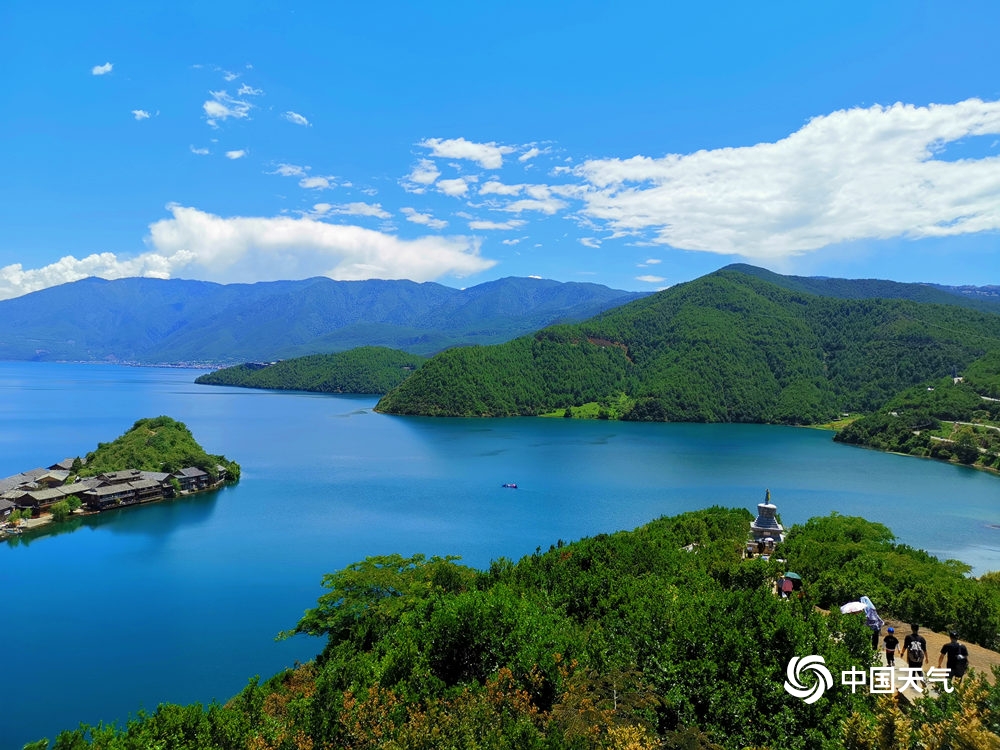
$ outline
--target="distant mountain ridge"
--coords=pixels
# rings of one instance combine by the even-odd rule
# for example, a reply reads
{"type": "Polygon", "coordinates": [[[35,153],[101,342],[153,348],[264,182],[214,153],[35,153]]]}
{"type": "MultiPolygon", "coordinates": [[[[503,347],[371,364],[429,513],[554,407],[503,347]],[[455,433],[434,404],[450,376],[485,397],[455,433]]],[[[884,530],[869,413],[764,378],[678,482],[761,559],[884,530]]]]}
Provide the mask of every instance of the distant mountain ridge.
{"type": "Polygon", "coordinates": [[[940,304],[956,305],[986,312],[1000,313],[1000,286],[951,286],[929,283],[907,283],[876,279],[847,279],[831,277],[809,277],[782,275],[757,267],[746,264],[732,264],[720,270],[733,271],[764,280],[787,290],[843,299],[868,299],[872,298],[897,299],[940,304]]]}
{"type": "Polygon", "coordinates": [[[304,280],[225,285],[202,281],[135,278],[112,280],[89,278],[0,302],[0,360],[99,361],[145,364],[218,364],[280,359],[345,350],[368,345],[384,346],[427,355],[457,345],[498,343],[560,321],[579,321],[645,295],[594,284],[510,277],[459,290],[431,282],[422,283],[400,280],[334,281],[323,276],[304,280]]]}

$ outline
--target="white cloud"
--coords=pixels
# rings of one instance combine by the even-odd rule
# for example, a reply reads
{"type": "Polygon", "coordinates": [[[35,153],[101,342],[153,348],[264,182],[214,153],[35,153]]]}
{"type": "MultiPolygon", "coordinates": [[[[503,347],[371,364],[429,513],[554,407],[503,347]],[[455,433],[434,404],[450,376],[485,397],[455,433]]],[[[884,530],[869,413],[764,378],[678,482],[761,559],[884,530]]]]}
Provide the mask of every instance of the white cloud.
{"type": "Polygon", "coordinates": [[[208,155],[211,151],[207,148],[197,148],[190,144],[190,151],[197,155],[208,155]]]}
{"type": "Polygon", "coordinates": [[[112,253],[93,254],[82,259],[68,256],[40,269],[24,269],[19,263],[0,268],[0,300],[94,275],[109,279],[139,276],[166,278],[180,276],[211,280],[223,283],[305,278],[320,275],[346,280],[376,278],[430,281],[449,275],[462,277],[488,270],[497,262],[480,256],[479,242],[474,238],[429,236],[407,241],[389,234],[350,225],[334,225],[310,218],[220,217],[194,208],[170,205],[171,217],[152,223],[146,241],[148,250],[135,258],[119,257],[112,253]]]}
{"type": "Polygon", "coordinates": [[[652,275],[645,275],[636,277],[636,280],[647,283],[661,283],[666,280],[665,277],[663,277],[652,275]]]}
{"type": "Polygon", "coordinates": [[[411,207],[405,207],[400,210],[406,217],[407,221],[427,226],[433,229],[441,229],[447,226],[448,222],[443,220],[434,218],[429,214],[420,213],[411,207]]]}
{"type": "Polygon", "coordinates": [[[492,194],[512,196],[521,193],[525,187],[523,184],[511,185],[504,184],[496,180],[491,179],[485,183],[480,187],[479,192],[482,195],[492,194]]]}
{"type": "Polygon", "coordinates": [[[217,127],[220,120],[232,119],[243,119],[248,118],[253,105],[247,101],[230,96],[226,91],[209,91],[211,99],[204,102],[203,107],[208,124],[213,127],[217,127]]]}
{"type": "Polygon", "coordinates": [[[238,78],[240,74],[229,71],[222,71],[224,80],[228,82],[234,81],[238,78]]]}
{"type": "Polygon", "coordinates": [[[499,222],[483,220],[473,220],[468,223],[471,230],[507,230],[519,228],[528,222],[518,219],[512,219],[505,222],[499,222]]]}
{"type": "Polygon", "coordinates": [[[657,242],[679,248],[745,256],[757,259],[776,259],[800,254],[842,242],[867,239],[944,237],[1000,229],[1000,157],[947,161],[939,157],[947,144],[969,136],[1000,134],[1000,103],[972,99],[955,104],[920,107],[900,104],[839,111],[810,120],[804,127],[778,142],[655,158],[588,160],[574,171],[591,184],[584,196],[584,214],[618,231],[653,231],[657,242]]]}
{"type": "Polygon", "coordinates": [[[502,244],[512,246],[518,244],[528,237],[521,237],[519,238],[506,239],[502,240],[502,244]]]}
{"type": "Polygon", "coordinates": [[[546,199],[524,199],[512,202],[499,208],[500,210],[517,213],[525,211],[537,211],[548,215],[552,215],[568,206],[564,201],[553,198],[546,199]]]}
{"type": "Polygon", "coordinates": [[[140,121],[151,118],[151,116],[149,112],[141,109],[131,110],[132,115],[133,115],[135,120],[140,121]]]}
{"type": "Polygon", "coordinates": [[[393,215],[383,209],[380,203],[372,204],[361,202],[352,202],[350,203],[336,205],[326,204],[317,204],[317,206],[322,205],[328,205],[327,211],[331,213],[337,214],[357,216],[368,216],[383,219],[389,219],[393,215]]]}
{"type": "Polygon", "coordinates": [[[421,159],[411,172],[406,179],[419,185],[429,185],[434,183],[441,174],[433,161],[426,159],[421,159]]]}
{"type": "Polygon", "coordinates": [[[308,127],[312,125],[306,117],[293,111],[287,111],[282,114],[283,119],[297,125],[308,127]]]}
{"type": "Polygon", "coordinates": [[[287,177],[292,176],[297,176],[304,177],[310,168],[308,166],[304,167],[296,165],[283,163],[279,163],[276,167],[275,171],[268,173],[287,177]]]}
{"type": "Polygon", "coordinates": [[[464,138],[450,139],[431,138],[420,142],[419,146],[430,149],[434,156],[445,158],[465,159],[473,161],[485,169],[497,169],[501,167],[503,162],[503,155],[514,152],[515,148],[507,146],[499,146],[495,142],[485,143],[470,142],[464,138]]]}
{"type": "Polygon", "coordinates": [[[239,150],[235,150],[227,151],[225,154],[226,157],[231,160],[236,160],[244,157],[248,155],[248,151],[244,149],[239,150]]]}
{"type": "Polygon", "coordinates": [[[94,276],[110,279],[134,277],[170,278],[171,269],[183,267],[194,258],[188,253],[180,251],[169,255],[153,252],[145,253],[134,258],[121,259],[112,253],[93,254],[81,259],[68,255],[54,263],[39,269],[24,269],[20,263],[0,268],[0,300],[19,296],[42,289],[94,276]]]}
{"type": "Polygon", "coordinates": [[[237,96],[259,96],[264,94],[263,90],[252,87],[246,84],[240,86],[237,92],[237,96]]]}
{"type": "Polygon", "coordinates": [[[355,226],[330,224],[308,218],[221,217],[191,208],[174,205],[169,208],[174,217],[152,223],[147,241],[157,254],[170,258],[183,252],[190,253],[191,259],[185,266],[185,273],[195,272],[197,277],[221,281],[248,281],[279,278],[302,278],[319,274],[336,279],[407,278],[416,281],[427,281],[449,274],[464,276],[491,268],[496,262],[480,256],[477,241],[466,237],[427,237],[410,240],[355,226]]]}
{"type": "Polygon", "coordinates": [[[518,161],[522,162],[522,163],[534,158],[545,152],[536,147],[532,147],[518,157],[518,161]]]}
{"type": "Polygon", "coordinates": [[[332,177],[316,176],[304,177],[299,182],[300,187],[308,189],[327,189],[333,186],[331,182],[332,177]]]}
{"type": "Polygon", "coordinates": [[[113,69],[113,64],[107,61],[105,64],[92,67],[91,71],[92,75],[97,76],[101,76],[110,73],[113,69]]]}
{"type": "Polygon", "coordinates": [[[595,248],[600,248],[601,244],[597,238],[589,237],[583,237],[578,239],[581,244],[587,247],[597,249],[595,248]]]}
{"type": "Polygon", "coordinates": [[[465,178],[457,178],[451,179],[441,180],[437,182],[437,186],[440,191],[445,194],[454,197],[460,197],[466,195],[468,191],[468,184],[465,178]]]}

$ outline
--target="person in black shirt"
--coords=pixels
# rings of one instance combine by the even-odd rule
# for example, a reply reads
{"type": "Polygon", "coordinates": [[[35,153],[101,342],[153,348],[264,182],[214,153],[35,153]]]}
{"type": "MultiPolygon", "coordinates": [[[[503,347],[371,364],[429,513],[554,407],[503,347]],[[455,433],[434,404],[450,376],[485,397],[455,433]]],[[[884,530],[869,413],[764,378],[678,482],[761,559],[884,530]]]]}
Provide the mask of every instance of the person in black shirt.
{"type": "Polygon", "coordinates": [[[924,662],[927,656],[927,647],[926,640],[923,636],[919,635],[919,625],[913,624],[911,633],[906,636],[904,641],[903,654],[906,658],[908,667],[911,669],[921,670],[920,677],[924,677],[922,671],[924,662]]]}
{"type": "Polygon", "coordinates": [[[883,638],[887,665],[887,666],[894,667],[894,659],[899,642],[894,633],[894,628],[890,626],[887,630],[887,635],[883,638]]]}
{"type": "Polygon", "coordinates": [[[951,631],[949,634],[951,641],[942,646],[937,665],[940,669],[943,658],[947,657],[946,667],[950,672],[951,679],[956,682],[960,681],[964,675],[968,665],[968,650],[966,646],[958,640],[958,635],[956,631],[951,631]]]}

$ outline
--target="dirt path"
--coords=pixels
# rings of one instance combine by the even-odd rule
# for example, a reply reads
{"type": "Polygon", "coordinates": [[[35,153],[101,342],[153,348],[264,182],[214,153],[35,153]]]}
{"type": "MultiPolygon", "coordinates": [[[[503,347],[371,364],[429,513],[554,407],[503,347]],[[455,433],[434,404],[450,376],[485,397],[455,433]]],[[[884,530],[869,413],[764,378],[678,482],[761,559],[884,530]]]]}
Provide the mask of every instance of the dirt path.
{"type": "MultiPolygon", "coordinates": [[[[992,666],[1000,666],[1000,653],[986,649],[975,644],[965,641],[960,638],[967,646],[969,654],[969,665],[992,682],[993,681],[992,666]]],[[[947,633],[938,633],[921,627],[919,632],[927,641],[929,666],[935,667],[943,645],[951,641],[947,633]]],[[[911,624],[890,618],[885,620],[887,626],[893,626],[901,647],[907,634],[911,632],[911,624]]],[[[882,638],[887,633],[883,627],[882,638]]],[[[901,660],[897,655],[897,665],[901,660]]]]}

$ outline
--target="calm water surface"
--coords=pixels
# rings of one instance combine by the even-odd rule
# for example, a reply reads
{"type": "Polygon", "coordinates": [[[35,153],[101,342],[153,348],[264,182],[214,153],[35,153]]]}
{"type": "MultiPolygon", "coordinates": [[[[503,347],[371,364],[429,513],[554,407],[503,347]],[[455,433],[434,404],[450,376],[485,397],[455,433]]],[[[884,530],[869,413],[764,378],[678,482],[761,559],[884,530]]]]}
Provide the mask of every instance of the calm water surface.
{"type": "Polygon", "coordinates": [[[257,673],[264,677],[316,654],[323,644],[306,636],[275,644],[275,633],[291,627],[322,592],[320,577],[371,554],[456,554],[478,568],[501,556],[515,559],[561,540],[635,527],[657,517],[717,504],[754,509],[768,487],[786,526],[835,511],[886,523],[902,542],[969,563],[977,573],[1000,568],[1000,479],[981,472],[833,444],[830,432],[749,425],[625,424],[554,419],[446,420],[392,417],[373,413],[375,398],[321,396],[194,385],[195,370],[0,362],[0,477],[90,452],[99,441],[111,441],[141,418],[165,414],[185,422],[205,449],[241,462],[241,484],[201,497],[108,513],[33,539],[0,544],[0,613],[6,638],[0,680],[5,705],[0,723],[0,748],[14,747],[83,722],[123,721],[141,707],[151,711],[161,702],[225,701],[257,673]],[[506,480],[519,483],[518,491],[500,488],[506,480]]]}

